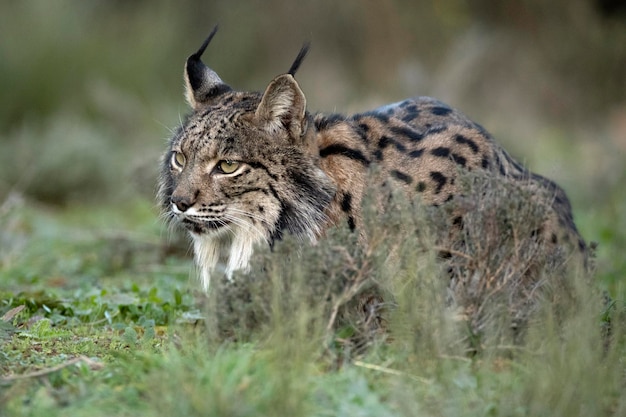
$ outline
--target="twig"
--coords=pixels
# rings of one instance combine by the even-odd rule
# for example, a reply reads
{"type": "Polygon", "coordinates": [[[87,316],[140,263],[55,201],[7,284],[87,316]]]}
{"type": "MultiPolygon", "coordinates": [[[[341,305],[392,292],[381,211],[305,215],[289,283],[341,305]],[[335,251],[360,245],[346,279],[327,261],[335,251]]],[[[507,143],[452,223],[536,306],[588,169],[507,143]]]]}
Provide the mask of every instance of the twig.
{"type": "Polygon", "coordinates": [[[357,360],[354,360],[353,364],[360,367],[385,373],[398,376],[404,376],[419,382],[421,382],[429,385],[433,382],[425,378],[412,375],[390,368],[385,367],[378,365],[368,363],[357,360]]]}
{"type": "Polygon", "coordinates": [[[5,313],[0,319],[0,320],[5,322],[9,322],[27,306],[23,305],[20,305],[5,313]]]}
{"type": "Polygon", "coordinates": [[[367,281],[366,271],[369,269],[369,264],[367,260],[364,260],[360,266],[357,264],[353,256],[349,253],[345,247],[338,246],[336,249],[341,252],[347,263],[349,268],[356,273],[356,277],[353,279],[348,287],[343,289],[342,293],[339,296],[334,302],[326,329],[327,333],[330,333],[336,320],[340,308],[354,297],[361,289],[367,281]]]}
{"type": "Polygon", "coordinates": [[[28,373],[18,375],[14,375],[0,378],[0,383],[9,383],[13,381],[44,376],[58,371],[65,368],[76,364],[82,362],[86,363],[92,370],[99,370],[103,368],[104,364],[95,361],[85,356],[81,355],[58,365],[51,367],[28,373]]]}
{"type": "Polygon", "coordinates": [[[354,280],[348,288],[345,289],[333,305],[328,323],[327,324],[326,330],[329,334],[333,327],[340,309],[342,306],[354,297],[358,292],[362,286],[363,282],[359,280],[354,280]]]}

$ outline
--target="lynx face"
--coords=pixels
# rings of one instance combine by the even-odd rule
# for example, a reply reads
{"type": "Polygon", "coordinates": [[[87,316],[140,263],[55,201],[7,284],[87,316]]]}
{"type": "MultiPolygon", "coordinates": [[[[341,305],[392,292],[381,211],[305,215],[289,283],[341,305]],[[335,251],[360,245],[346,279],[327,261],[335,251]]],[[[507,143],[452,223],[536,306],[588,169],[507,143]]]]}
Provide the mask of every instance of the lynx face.
{"type": "MultiPolygon", "coordinates": [[[[159,194],[162,207],[168,219],[188,230],[193,240],[196,260],[200,267],[204,286],[208,288],[210,272],[219,264],[225,264],[225,273],[230,274],[235,270],[246,268],[254,245],[260,242],[271,243],[286,231],[315,240],[326,220],[324,209],[335,195],[335,186],[316,163],[316,156],[306,144],[304,132],[307,122],[304,109],[304,97],[299,90],[291,89],[293,76],[288,74],[276,78],[264,94],[233,92],[220,81],[218,86],[210,85],[206,91],[202,87],[207,78],[220,80],[210,72],[196,73],[199,57],[192,55],[188,60],[186,72],[189,89],[188,98],[194,111],[174,136],[163,159],[159,194]]],[[[209,70],[202,65],[200,71],[209,70]]]]}

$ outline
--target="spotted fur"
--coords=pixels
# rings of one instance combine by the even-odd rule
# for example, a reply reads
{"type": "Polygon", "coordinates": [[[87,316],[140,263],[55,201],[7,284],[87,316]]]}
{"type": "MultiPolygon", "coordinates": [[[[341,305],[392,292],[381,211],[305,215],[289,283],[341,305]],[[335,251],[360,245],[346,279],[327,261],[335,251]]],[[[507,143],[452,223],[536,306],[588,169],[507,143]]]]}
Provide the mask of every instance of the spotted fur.
{"type": "Polygon", "coordinates": [[[314,241],[329,227],[346,222],[353,231],[362,224],[361,205],[372,165],[376,165],[383,181],[389,179],[407,191],[408,196],[419,195],[427,204],[440,205],[454,198],[459,192],[458,176],[464,171],[479,170],[521,181],[531,188],[548,195],[550,203],[550,215],[540,233],[545,240],[557,245],[560,238],[574,239],[580,251],[586,251],[586,245],[578,233],[572,217],[570,204],[563,190],[550,180],[530,172],[503,150],[486,130],[458,111],[432,98],[416,97],[350,116],[338,114],[312,114],[307,111],[305,97],[294,76],[306,52],[304,47],[289,72],[273,79],[263,93],[238,92],[226,85],[215,72],[204,65],[200,59],[215,30],[198,51],[189,57],[185,66],[186,96],[192,108],[191,114],[174,135],[164,156],[159,191],[160,204],[169,220],[187,229],[191,236],[204,287],[208,288],[210,277],[217,270],[231,275],[235,270],[246,269],[255,245],[259,243],[272,244],[286,232],[314,241]]]}

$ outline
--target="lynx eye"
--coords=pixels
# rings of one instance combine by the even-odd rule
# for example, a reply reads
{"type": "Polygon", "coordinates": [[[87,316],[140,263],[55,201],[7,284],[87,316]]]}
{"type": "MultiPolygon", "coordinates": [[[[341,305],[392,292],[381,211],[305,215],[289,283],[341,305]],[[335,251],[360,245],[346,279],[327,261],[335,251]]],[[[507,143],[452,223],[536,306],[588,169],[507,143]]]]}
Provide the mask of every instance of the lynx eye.
{"type": "Polygon", "coordinates": [[[226,174],[230,174],[236,171],[240,165],[239,162],[228,160],[223,160],[218,162],[217,167],[220,172],[226,174]]]}
{"type": "Polygon", "coordinates": [[[183,168],[186,162],[186,159],[184,155],[180,152],[174,152],[172,158],[172,162],[173,166],[179,169],[183,168]]]}

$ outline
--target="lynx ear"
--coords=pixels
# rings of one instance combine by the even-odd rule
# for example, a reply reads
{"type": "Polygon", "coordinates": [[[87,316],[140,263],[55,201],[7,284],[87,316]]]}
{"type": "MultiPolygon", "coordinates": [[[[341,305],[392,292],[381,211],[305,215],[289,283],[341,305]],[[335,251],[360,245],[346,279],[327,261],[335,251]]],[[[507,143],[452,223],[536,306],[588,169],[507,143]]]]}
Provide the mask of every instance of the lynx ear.
{"type": "Polygon", "coordinates": [[[292,138],[299,139],[304,133],[306,129],[306,100],[304,95],[297,82],[291,74],[285,74],[277,77],[269,84],[264,93],[260,103],[256,111],[256,118],[264,125],[266,130],[271,134],[277,133],[281,130],[286,130],[292,138]]]}
{"type": "Polygon", "coordinates": [[[197,52],[191,55],[186,61],[184,75],[186,87],[186,98],[191,107],[196,110],[213,102],[215,98],[224,93],[232,89],[224,83],[216,73],[205,65],[200,59],[208,45],[217,31],[218,26],[215,27],[197,52]]]}

